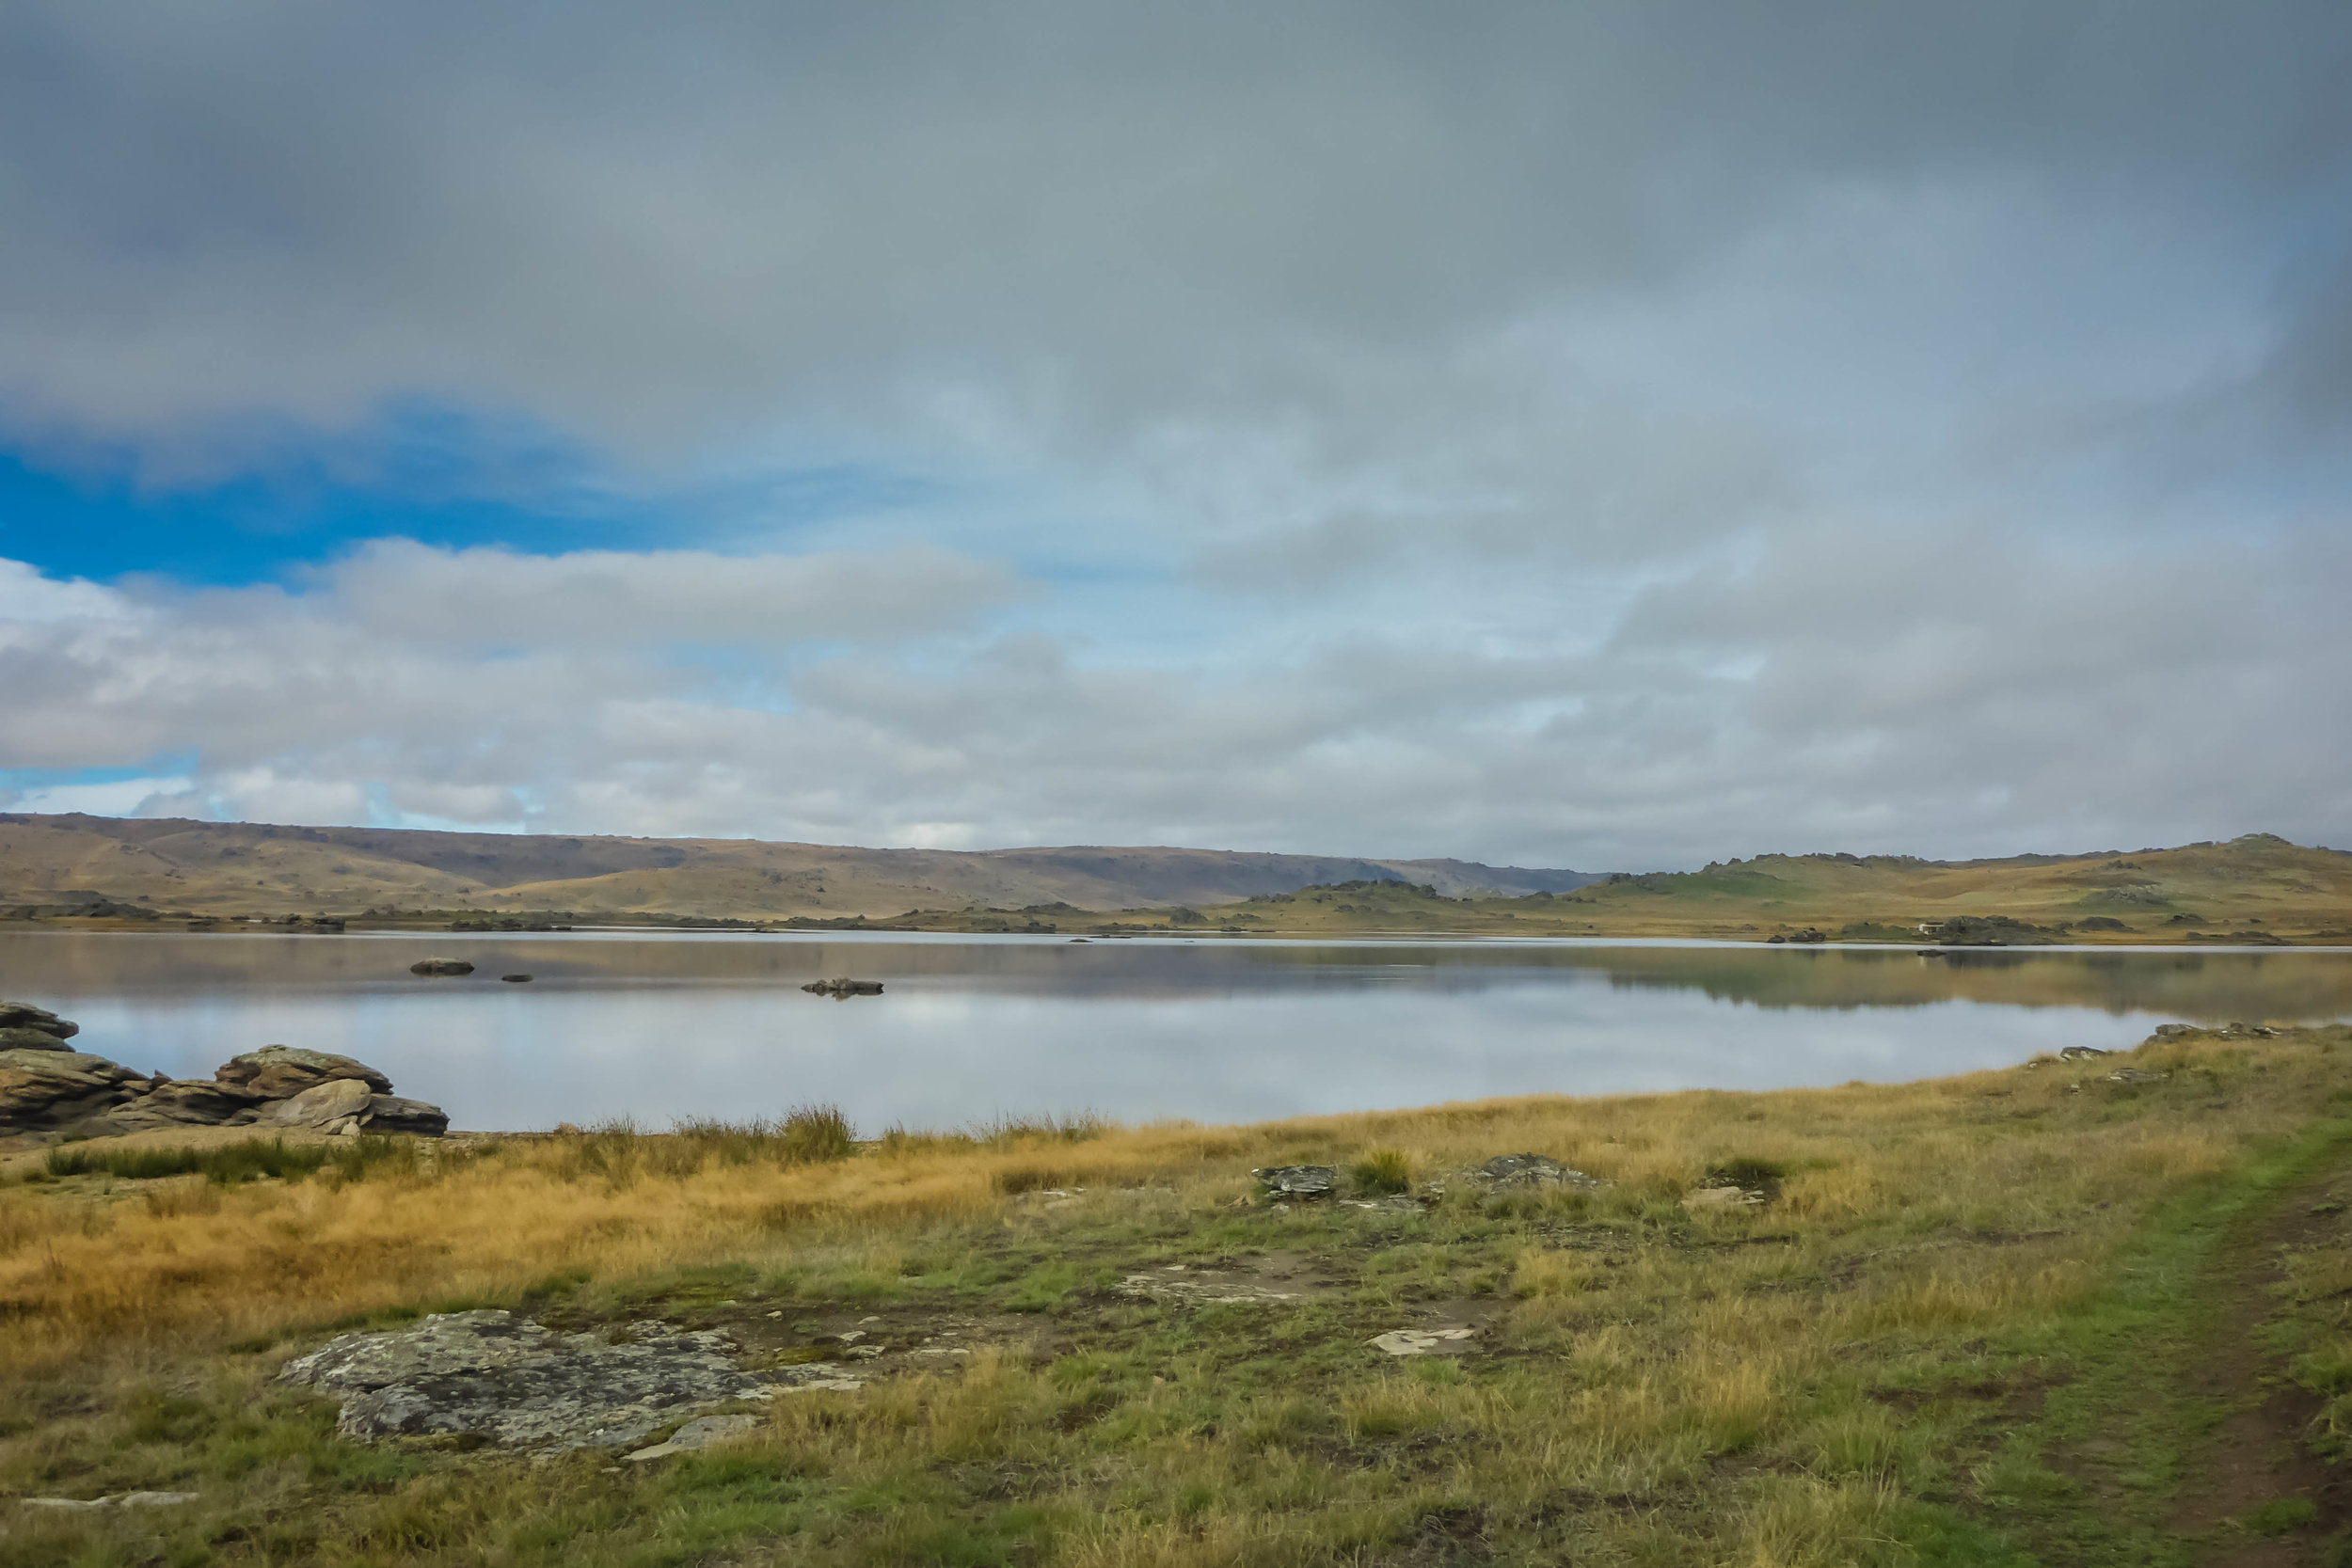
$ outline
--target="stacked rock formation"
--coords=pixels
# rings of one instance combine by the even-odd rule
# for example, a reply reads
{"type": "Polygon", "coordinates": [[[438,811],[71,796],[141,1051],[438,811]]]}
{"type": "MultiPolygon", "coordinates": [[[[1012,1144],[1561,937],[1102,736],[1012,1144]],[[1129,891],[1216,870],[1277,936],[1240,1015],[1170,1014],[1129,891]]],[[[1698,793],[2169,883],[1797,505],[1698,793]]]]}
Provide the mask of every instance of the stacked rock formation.
{"type": "Polygon", "coordinates": [[[395,1096],[386,1075],[348,1057],[276,1044],[237,1056],[206,1080],[176,1080],[142,1073],[68,1045],[79,1025],[29,1004],[0,1001],[0,1136],[56,1132],[101,1135],[171,1126],[246,1126],[282,1130],[306,1128],[339,1133],[407,1133],[438,1137],[449,1120],[437,1105],[395,1096]]]}

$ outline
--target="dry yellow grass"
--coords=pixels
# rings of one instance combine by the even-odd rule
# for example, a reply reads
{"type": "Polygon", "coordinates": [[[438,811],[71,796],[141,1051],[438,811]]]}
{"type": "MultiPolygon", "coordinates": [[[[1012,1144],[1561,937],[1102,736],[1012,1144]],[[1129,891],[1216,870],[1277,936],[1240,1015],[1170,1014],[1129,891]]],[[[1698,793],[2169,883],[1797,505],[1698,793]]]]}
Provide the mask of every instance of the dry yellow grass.
{"type": "MultiPolygon", "coordinates": [[[[65,1475],[178,1481],[151,1388],[206,1388],[215,1420],[269,1437],[266,1361],[220,1354],[233,1341],[277,1338],[281,1355],[357,1314],[455,1301],[517,1303],[550,1276],[591,1275],[634,1313],[628,1282],[721,1265],[794,1315],[849,1302],[1003,1303],[1014,1265],[1060,1280],[1035,1313],[1000,1323],[959,1374],[897,1376],[856,1394],[786,1399],[730,1459],[604,1481],[593,1458],[536,1467],[457,1455],[343,1484],[314,1434],[283,1441],[309,1465],[203,1472],[240,1514],[330,1521],[260,1560],[596,1563],[681,1560],[1209,1564],[1445,1561],[1489,1539],[1578,1560],[1785,1566],[1891,1560],[1998,1405],[2025,1351],[2102,1295],[2163,1204],[2233,1180],[2312,1121],[2346,1085],[2352,1032],[2329,1028],[2249,1043],[2199,1037],[2143,1048],[2132,1065],[2169,1075],[2148,1086],[2107,1082],[2108,1064],[2037,1066],[1893,1087],[1490,1101],[1229,1128],[1161,1125],[977,1144],[903,1138],[834,1164],[733,1163],[691,1138],[517,1137],[373,1170],[365,1180],[219,1188],[87,1179],[0,1188],[0,1384],[35,1405],[99,1413],[0,1425],[0,1478],[65,1475]],[[1357,1161],[1397,1150],[1425,1178],[1500,1152],[1542,1151],[1609,1180],[1606,1192],[1446,1202],[1385,1232],[1347,1210],[1236,1211],[1253,1165],[1357,1161]],[[1343,1294],[1279,1315],[1186,1313],[1115,1301],[1086,1283],[1134,1266],[1260,1249],[1301,1249],[1348,1275],[1343,1294]],[[1485,1360],[1393,1365],[1362,1347],[1365,1334],[1431,1301],[1477,1302],[1485,1360]],[[1772,1203],[1692,1212],[1681,1201],[1718,1166],[1781,1170],[1772,1203]],[[1042,1187],[1084,1188],[1077,1203],[1023,1201],[1042,1187]]],[[[2332,1289],[2340,1259],[2297,1275],[2307,1291],[2332,1289]]]]}
{"type": "MultiPolygon", "coordinates": [[[[1546,1096],[1218,1129],[1179,1124],[1111,1130],[1082,1143],[1019,1139],[1003,1148],[943,1144],[812,1166],[720,1164],[663,1175],[656,1154],[606,1169],[583,1169],[579,1138],[520,1137],[426,1152],[411,1174],[341,1185],[318,1181],[126,1196],[128,1183],[0,1190],[0,1295],[15,1329],[0,1345],[0,1370],[130,1343],[238,1338],[391,1306],[459,1297],[507,1298],[548,1275],[583,1268],[604,1277],[721,1260],[780,1264],[810,1245],[868,1244],[914,1224],[998,1212],[1015,1194],[1044,1187],[1173,1186],[1191,1204],[1229,1203],[1245,1193],[1253,1165],[1344,1160],[1372,1148],[1401,1148],[1420,1171],[1442,1171],[1502,1150],[1537,1149],[1608,1180],[1627,1196],[1670,1201],[1698,1183],[1709,1164],[1735,1155],[1775,1161],[1792,1173],[1777,1212],[1826,1230],[1887,1215],[2024,1232],[2117,1202],[2128,1212],[2169,1181],[2221,1168],[2288,1109],[2248,1100],[2192,1126],[2153,1117],[2005,1133],[1983,1114],[1996,1102],[2005,1120],[2058,1108],[2084,1072],[2056,1065],[1915,1084],[1751,1095],[1707,1092],[1585,1100],[1546,1096]]],[[[2020,1262],[2042,1269],[2030,1248],[1974,1260],[1969,1279],[1907,1279],[1872,1311],[1934,1322],[1998,1309],[1999,1292],[2034,1288],[2009,1275],[2020,1262]]],[[[2169,1047],[2162,1059],[2218,1081],[2254,1070],[2244,1046],[2169,1047]]],[[[1524,1262],[1528,1294],[1560,1294],[1558,1281],[1589,1260],[1524,1262]]],[[[1719,1230],[1755,1223],[1737,1213],[1694,1222],[1719,1230]]]]}

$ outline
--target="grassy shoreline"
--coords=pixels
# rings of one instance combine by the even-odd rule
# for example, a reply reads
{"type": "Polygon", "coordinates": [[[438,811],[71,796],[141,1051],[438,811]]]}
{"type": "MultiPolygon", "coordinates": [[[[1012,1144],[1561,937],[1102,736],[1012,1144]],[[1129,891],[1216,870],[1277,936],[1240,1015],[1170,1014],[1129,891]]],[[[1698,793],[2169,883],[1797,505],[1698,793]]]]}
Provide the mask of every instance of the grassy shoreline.
{"type": "Polygon", "coordinates": [[[2187,1035],[2118,1056],[1882,1087],[1491,1101],[1239,1127],[1031,1127],[897,1138],[820,1159],[704,1130],[532,1137],[392,1152],[364,1169],[247,1182],[84,1175],[0,1185],[0,1494],[88,1497],[142,1487],[197,1492],[199,1502],[155,1514],[42,1516],[0,1505],[0,1562],[1718,1563],[2179,1561],[2284,1520],[2282,1541],[2318,1543],[2338,1522],[2312,1501],[2185,1526],[2166,1510],[2216,1429],[2216,1394],[2175,1383],[2219,1333],[2262,1332],[2264,1375],[2306,1391],[2323,1449],[2349,1424],[2352,1229],[2324,1194],[2275,1283],[2215,1270],[2287,1194],[2352,1180],[2352,1029],[2187,1035]],[[650,1317],[727,1332],[754,1361],[808,1357],[857,1323],[882,1350],[870,1387],[781,1400],[744,1443],[611,1476],[594,1454],[547,1462],[426,1444],[361,1448],[332,1435],[332,1407],[271,1384],[276,1366],[338,1329],[489,1304],[588,1330],[650,1317]],[[1606,1188],[1354,1207],[1253,1201],[1252,1166],[1320,1162],[1421,1187],[1477,1159],[1527,1149],[1604,1178],[1606,1188]],[[1138,1292],[1128,1281],[1171,1272],[1285,1284],[1295,1300],[1215,1303],[1138,1292]],[[1384,1331],[1467,1325],[1466,1354],[1396,1360],[1368,1343],[1384,1331]],[[1748,1169],[1767,1202],[1705,1203],[1709,1170],[1748,1169]],[[975,1354],[945,1371],[912,1349],[950,1323],[975,1354]]]}

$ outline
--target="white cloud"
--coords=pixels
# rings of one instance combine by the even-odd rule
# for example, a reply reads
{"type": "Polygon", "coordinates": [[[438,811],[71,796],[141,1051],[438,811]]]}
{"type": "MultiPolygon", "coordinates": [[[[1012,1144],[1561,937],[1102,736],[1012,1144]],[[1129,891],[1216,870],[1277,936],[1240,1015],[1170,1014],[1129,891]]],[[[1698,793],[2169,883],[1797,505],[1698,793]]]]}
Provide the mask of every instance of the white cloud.
{"type": "MultiPolygon", "coordinates": [[[[2339,541],[2307,539],[2284,558],[2252,546],[2058,551],[2013,534],[1829,530],[1786,535],[1746,568],[1653,585],[1613,638],[1580,654],[1478,652],[1411,635],[1358,635],[1247,673],[1103,666],[1041,633],[931,635],[822,654],[773,649],[715,682],[701,665],[643,641],[596,649],[566,626],[501,658],[343,613],[342,592],[372,594],[364,558],[310,594],[136,598],[127,617],[0,625],[0,768],[43,766],[65,725],[82,752],[195,752],[202,763],[186,785],[95,786],[113,809],[320,822],[366,820],[374,798],[420,820],[662,834],[727,834],[928,846],[1152,841],[1341,852],[1438,853],[1586,866],[1687,863],[1764,849],[1834,847],[1960,854],[2176,841],[2262,828],[2329,842],[2352,812],[2352,703],[2337,674],[2352,658],[2336,593],[2348,564],[2339,541]]],[[[485,555],[467,562],[492,599],[506,571],[533,583],[541,564],[485,555]]]]}
{"type": "Polygon", "coordinates": [[[160,802],[186,794],[192,782],[184,777],[154,777],[84,784],[55,784],[12,791],[0,790],[0,809],[20,813],[49,814],[84,814],[107,816],[134,816],[144,815],[160,802]]]}
{"type": "Polygon", "coordinates": [[[1624,865],[1811,846],[1970,852],[2274,831],[2345,837],[2344,462],[2342,166],[2352,114],[2337,78],[2352,12],[2291,4],[2066,12],[2032,6],[1487,6],[1473,20],[1379,3],[1152,9],[1010,0],[951,8],[573,6],[560,30],[501,26],[466,7],[30,3],[0,15],[1,427],[38,446],[127,448],[151,483],[236,472],[415,399],[577,440],[641,499],[690,481],[870,463],[928,499],[791,532],[755,502],[708,529],[736,547],[528,553],[381,541],[286,585],[216,593],[60,581],[0,562],[0,768],[141,769],[199,754],[185,799],[209,811],[946,844],[1136,839],[1624,865]]]}

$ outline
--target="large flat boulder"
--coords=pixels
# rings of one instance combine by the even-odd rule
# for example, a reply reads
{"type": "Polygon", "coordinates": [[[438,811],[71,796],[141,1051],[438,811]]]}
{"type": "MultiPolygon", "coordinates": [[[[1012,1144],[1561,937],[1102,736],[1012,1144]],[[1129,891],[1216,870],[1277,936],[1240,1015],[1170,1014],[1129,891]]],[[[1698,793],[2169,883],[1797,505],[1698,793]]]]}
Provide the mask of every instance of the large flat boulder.
{"type": "Polygon", "coordinates": [[[226,1126],[250,1123],[266,1099],[255,1091],[207,1080],[167,1080],[105,1113],[102,1119],[108,1131],[132,1132],[165,1126],[226,1126]]]}
{"type": "Polygon", "coordinates": [[[239,1055],[216,1069],[215,1078],[220,1083],[251,1089],[270,1100],[290,1099],[316,1085],[337,1080],[355,1080],[365,1083],[376,1093],[389,1094],[393,1086],[386,1074],[346,1056],[277,1044],[239,1055]]]}
{"type": "Polygon", "coordinates": [[[366,1115],[375,1093],[368,1083],[355,1078],[340,1078],[319,1083],[290,1098],[266,1103],[255,1118],[260,1125],[340,1130],[340,1123],[366,1115]]]}
{"type": "Polygon", "coordinates": [[[41,1050],[65,1052],[73,1049],[67,1043],[70,1037],[54,1033],[46,1029],[24,1025],[0,1026],[0,1050],[41,1050]]]}
{"type": "Polygon", "coordinates": [[[68,1051],[14,1049],[0,1051],[0,1133],[54,1130],[99,1114],[146,1092],[151,1085],[147,1077],[100,1056],[68,1051]]]}
{"type": "Polygon", "coordinates": [[[286,1365],[281,1379],[343,1399],[338,1427],[344,1437],[366,1442],[402,1435],[468,1435],[502,1447],[554,1451],[628,1447],[682,1416],[727,1402],[765,1398],[776,1388],[738,1366],[729,1341],[717,1332],[686,1332],[662,1323],[636,1323],[617,1343],[596,1334],[564,1335],[503,1310],[486,1309],[431,1316],[413,1327],[386,1333],[349,1333],[286,1365]]]}

